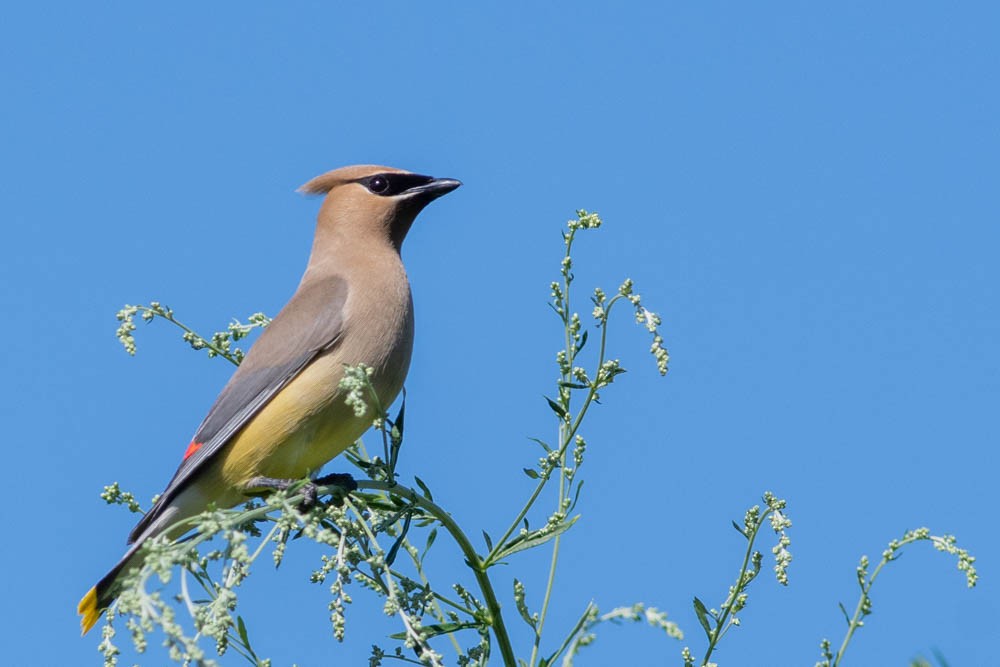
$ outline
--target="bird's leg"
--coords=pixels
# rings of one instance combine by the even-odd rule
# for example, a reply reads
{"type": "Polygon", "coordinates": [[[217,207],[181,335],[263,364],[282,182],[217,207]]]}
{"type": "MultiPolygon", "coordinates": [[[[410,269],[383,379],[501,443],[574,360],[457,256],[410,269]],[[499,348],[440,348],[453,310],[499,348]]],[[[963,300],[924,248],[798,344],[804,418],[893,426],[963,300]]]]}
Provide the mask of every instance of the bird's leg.
{"type": "MultiPolygon", "coordinates": [[[[304,497],[301,508],[304,512],[316,504],[318,496],[318,487],[333,485],[339,487],[340,491],[331,494],[335,506],[343,505],[343,496],[357,489],[357,484],[351,475],[344,473],[335,473],[309,481],[302,485],[301,491],[304,497]]],[[[258,476],[250,480],[246,485],[246,490],[261,489],[286,490],[302,481],[297,479],[283,479],[258,476]]]]}

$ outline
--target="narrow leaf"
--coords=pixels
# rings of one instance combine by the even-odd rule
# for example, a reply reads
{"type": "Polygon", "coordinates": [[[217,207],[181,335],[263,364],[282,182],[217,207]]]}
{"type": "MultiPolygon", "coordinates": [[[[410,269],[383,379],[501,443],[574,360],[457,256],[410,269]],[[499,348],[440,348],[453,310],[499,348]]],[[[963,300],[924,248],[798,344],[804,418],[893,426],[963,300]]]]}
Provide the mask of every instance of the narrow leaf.
{"type": "Polygon", "coordinates": [[[523,468],[523,472],[531,479],[539,479],[540,476],[538,472],[533,469],[529,468],[523,468]]]}
{"type": "MultiPolygon", "coordinates": [[[[425,625],[421,627],[419,631],[424,638],[431,638],[445,634],[449,634],[466,629],[475,629],[480,627],[480,624],[472,622],[462,622],[458,623],[446,623],[425,625]]],[[[405,640],[409,637],[406,631],[389,635],[390,638],[396,640],[405,640]]]]}
{"type": "Polygon", "coordinates": [[[539,664],[543,664],[548,665],[553,663],[565,649],[571,640],[577,637],[578,634],[584,631],[587,627],[587,621],[591,614],[595,605],[592,600],[588,604],[583,613],[573,628],[567,636],[567,639],[563,646],[539,664]]]}
{"type": "Polygon", "coordinates": [[[433,528],[429,533],[426,542],[423,552],[421,556],[421,560],[425,557],[431,547],[436,539],[437,533],[437,528],[433,528]]]}
{"type": "Polygon", "coordinates": [[[482,529],[482,533],[488,549],[490,551],[492,551],[493,547],[492,539],[486,531],[482,529]]]}
{"type": "Polygon", "coordinates": [[[712,637],[712,632],[708,617],[709,613],[702,601],[696,596],[695,596],[693,600],[694,609],[699,622],[706,633],[706,634],[710,641],[712,637]]]}
{"type": "Polygon", "coordinates": [[[543,441],[539,439],[535,438],[530,438],[528,439],[538,444],[547,452],[551,452],[552,448],[543,441]]]}
{"type": "Polygon", "coordinates": [[[385,558],[386,565],[391,567],[396,557],[399,549],[405,539],[409,529],[411,521],[411,517],[408,513],[405,518],[403,528],[398,537],[390,548],[385,558]]]}
{"type": "Polygon", "coordinates": [[[573,500],[571,504],[567,510],[567,513],[572,512],[576,505],[579,499],[583,484],[584,484],[584,480],[581,479],[577,484],[576,489],[573,500]]]}
{"type": "Polygon", "coordinates": [[[237,625],[238,633],[249,655],[256,660],[258,660],[258,658],[251,646],[246,626],[242,616],[237,616],[237,625]]]}
{"type": "Polygon", "coordinates": [[[580,352],[584,347],[587,341],[588,335],[588,330],[584,329],[579,341],[576,346],[574,356],[580,352]]]}
{"type": "Polygon", "coordinates": [[[239,637],[243,641],[245,645],[249,645],[249,641],[246,626],[244,620],[241,616],[237,616],[237,629],[239,637]]]}
{"type": "Polygon", "coordinates": [[[578,519],[579,515],[571,519],[563,522],[545,532],[538,530],[516,538],[510,541],[492,560],[495,562],[518,552],[541,545],[555,538],[570,528],[578,519]]]}
{"type": "Polygon", "coordinates": [[[550,408],[562,419],[566,419],[567,411],[563,407],[548,397],[544,397],[548,403],[550,408]]]}
{"type": "Polygon", "coordinates": [[[420,478],[415,476],[414,478],[417,484],[420,488],[427,499],[433,501],[433,497],[428,487],[420,478]]]}
{"type": "Polygon", "coordinates": [[[851,621],[849,614],[846,609],[842,603],[838,602],[838,606],[843,614],[846,622],[850,627],[851,621]]]}
{"type": "Polygon", "coordinates": [[[588,385],[577,383],[565,381],[559,381],[559,386],[572,389],[588,389],[589,387],[588,385]]]}
{"type": "Polygon", "coordinates": [[[747,538],[747,535],[743,528],[738,525],[735,521],[732,521],[732,525],[737,532],[738,532],[745,538],[747,538]]]}

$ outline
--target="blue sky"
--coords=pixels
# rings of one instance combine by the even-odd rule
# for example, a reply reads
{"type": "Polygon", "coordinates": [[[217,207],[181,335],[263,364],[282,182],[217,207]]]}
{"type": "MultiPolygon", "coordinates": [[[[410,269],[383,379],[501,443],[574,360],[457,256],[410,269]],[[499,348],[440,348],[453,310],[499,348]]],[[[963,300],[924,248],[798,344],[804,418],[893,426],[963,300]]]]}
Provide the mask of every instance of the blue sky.
{"type": "MultiPolygon", "coordinates": [[[[669,611],[693,648],[703,646],[690,598],[718,605],[738,565],[741,545],[729,524],[768,489],[789,500],[793,561],[787,590],[763,576],[755,585],[741,627],[727,637],[717,658],[722,665],[813,665],[822,636],[839,641],[844,629],[837,602],[854,607],[856,559],[917,525],[953,534],[979,557],[982,583],[970,592],[951,559],[918,544],[882,575],[874,592],[875,611],[852,645],[847,665],[898,664],[937,647],[954,666],[996,663],[997,556],[998,245],[1000,13],[992,3],[839,3],[835,6],[720,3],[515,3],[451,6],[416,3],[215,3],[203,6],[57,3],[11,5],[0,28],[0,203],[6,219],[0,276],[7,464],[5,517],[9,664],[98,665],[97,637],[77,638],[76,600],[119,556],[132,519],[97,499],[101,486],[115,479],[144,498],[160,491],[229,371],[186,350],[164,326],[140,328],[138,358],[128,359],[113,336],[120,305],[159,299],[206,332],[260,309],[274,314],[291,294],[305,264],[317,204],[292,192],[315,174],[349,163],[380,163],[465,181],[465,186],[425,211],[403,248],[417,307],[417,344],[410,372],[404,475],[419,474],[472,533],[504,527],[531,483],[519,470],[537,457],[529,436],[550,437],[553,425],[542,395],[551,391],[561,331],[545,303],[558,269],[561,227],[577,207],[600,211],[607,226],[579,241],[577,285],[615,287],[626,274],[663,319],[672,372],[657,378],[644,332],[622,320],[613,330],[613,351],[629,370],[591,418],[581,520],[565,541],[551,629],[567,628],[591,598],[604,609],[640,600],[669,611]]],[[[242,602],[259,650],[280,665],[362,664],[370,644],[396,628],[359,600],[342,646],[328,636],[325,591],[305,581],[316,554],[303,552],[298,562],[251,579],[242,602]]],[[[677,665],[681,645],[641,628],[606,628],[578,665],[677,665]]],[[[502,576],[525,579],[537,605],[547,555],[516,559],[502,576]]],[[[445,574],[452,554],[438,546],[445,574]]]]}

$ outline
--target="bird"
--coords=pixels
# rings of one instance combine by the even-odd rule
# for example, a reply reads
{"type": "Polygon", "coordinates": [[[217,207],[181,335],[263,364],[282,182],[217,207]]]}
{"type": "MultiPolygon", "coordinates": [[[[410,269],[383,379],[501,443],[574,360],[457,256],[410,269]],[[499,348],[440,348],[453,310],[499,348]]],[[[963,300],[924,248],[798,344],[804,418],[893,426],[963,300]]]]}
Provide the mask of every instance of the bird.
{"type": "Polygon", "coordinates": [[[411,360],[414,331],[412,295],[401,256],[402,243],[416,217],[427,204],[461,186],[460,180],[436,178],[385,166],[359,165],[340,168],[315,177],[298,189],[306,195],[323,195],[308,265],[294,294],[253,344],[196,431],[167,487],[127,537],[130,547],[118,563],[84,595],[78,606],[83,634],[87,633],[119,595],[121,577],[142,563],[141,544],[161,533],[174,540],[188,530],[176,523],[199,514],[213,504],[216,508],[233,507],[276,482],[302,479],[313,474],[357,440],[372,423],[373,412],[357,416],[338,386],[346,367],[363,364],[371,369],[370,380],[381,405],[389,406],[401,390],[411,360]]]}

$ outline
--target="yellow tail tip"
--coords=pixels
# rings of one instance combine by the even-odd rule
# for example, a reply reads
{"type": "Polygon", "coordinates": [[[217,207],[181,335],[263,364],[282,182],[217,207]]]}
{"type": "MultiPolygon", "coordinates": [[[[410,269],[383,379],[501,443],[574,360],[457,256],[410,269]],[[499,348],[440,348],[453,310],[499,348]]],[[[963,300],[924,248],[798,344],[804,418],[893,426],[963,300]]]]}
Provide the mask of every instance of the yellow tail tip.
{"type": "Polygon", "coordinates": [[[101,614],[98,608],[96,587],[92,587],[80,601],[78,605],[78,612],[81,616],[81,627],[82,631],[81,635],[85,635],[92,629],[99,619],[101,614]]]}

